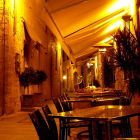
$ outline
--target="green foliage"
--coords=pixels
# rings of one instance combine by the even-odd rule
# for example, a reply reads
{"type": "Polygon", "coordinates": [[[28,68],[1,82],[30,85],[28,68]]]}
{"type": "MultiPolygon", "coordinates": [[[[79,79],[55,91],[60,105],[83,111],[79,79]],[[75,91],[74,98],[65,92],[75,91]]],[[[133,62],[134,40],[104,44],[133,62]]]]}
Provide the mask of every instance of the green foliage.
{"type": "Polygon", "coordinates": [[[36,73],[38,76],[38,80],[37,84],[39,84],[46,80],[47,79],[47,75],[46,74],[44,71],[38,71],[37,69],[36,73]]]}
{"type": "Polygon", "coordinates": [[[114,57],[117,67],[120,67],[124,72],[126,76],[127,81],[129,90],[134,93],[134,92],[138,91],[140,94],[140,48],[139,37],[136,31],[135,33],[135,37],[130,31],[126,32],[119,30],[118,33],[118,35],[114,36],[114,40],[116,41],[117,46],[117,50],[114,57]]]}
{"type": "Polygon", "coordinates": [[[37,85],[41,83],[47,79],[47,76],[45,72],[43,71],[36,70],[38,71],[36,71],[32,69],[34,68],[31,67],[27,69],[24,69],[26,70],[19,75],[19,79],[21,86],[24,86],[24,88],[29,87],[30,84],[37,85]]]}

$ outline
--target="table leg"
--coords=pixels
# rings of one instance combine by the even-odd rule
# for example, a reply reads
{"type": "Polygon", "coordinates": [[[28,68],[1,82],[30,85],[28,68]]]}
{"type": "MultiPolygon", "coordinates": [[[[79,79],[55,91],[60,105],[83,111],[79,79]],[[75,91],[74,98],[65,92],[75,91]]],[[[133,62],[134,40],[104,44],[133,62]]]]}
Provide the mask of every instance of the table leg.
{"type": "Polygon", "coordinates": [[[93,136],[93,140],[96,140],[96,121],[92,121],[92,126],[93,136]]]}
{"type": "Polygon", "coordinates": [[[113,136],[112,127],[112,121],[106,121],[105,124],[105,128],[106,140],[113,140],[113,136]]]}
{"type": "Polygon", "coordinates": [[[102,140],[102,123],[101,125],[99,121],[96,121],[97,129],[96,131],[98,131],[97,139],[100,140],[102,140]]]}

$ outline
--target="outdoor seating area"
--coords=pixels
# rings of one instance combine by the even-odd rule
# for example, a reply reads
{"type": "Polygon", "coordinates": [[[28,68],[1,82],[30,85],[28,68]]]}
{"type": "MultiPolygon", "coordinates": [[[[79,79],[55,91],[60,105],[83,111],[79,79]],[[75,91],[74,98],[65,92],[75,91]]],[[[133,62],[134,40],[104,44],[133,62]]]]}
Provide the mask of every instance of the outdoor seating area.
{"type": "MultiPolygon", "coordinates": [[[[0,120],[0,136],[1,140],[9,140],[10,137],[10,140],[29,140],[33,139],[35,140],[39,140],[39,138],[35,128],[28,114],[33,112],[26,112],[22,111],[15,114],[13,114],[1,117],[0,120]]],[[[140,129],[138,125],[138,116],[134,116],[136,117],[130,117],[131,129],[132,127],[133,140],[140,140],[140,129]],[[139,139],[133,139],[135,138],[139,138],[139,139]]],[[[57,110],[54,103],[51,98],[51,100],[46,101],[43,106],[41,107],[37,107],[34,109],[39,109],[39,110],[46,121],[47,122],[46,118],[43,112],[42,107],[46,107],[44,106],[47,105],[48,105],[49,108],[52,113],[52,114],[57,113],[57,110]]],[[[68,140],[75,140],[72,137],[76,137],[76,134],[80,133],[82,131],[86,131],[88,130],[87,127],[83,128],[78,127],[76,128],[72,128],[71,130],[71,137],[67,137],[68,140]]],[[[131,139],[125,138],[122,139],[122,135],[117,127],[113,126],[114,127],[113,130],[114,140],[132,140],[132,137],[131,139]]],[[[133,96],[132,98],[131,105],[136,105],[136,104],[139,100],[139,96],[133,96]]],[[[54,119],[57,126],[58,136],[59,139],[59,119],[56,118],[54,119]]],[[[88,136],[88,132],[86,133],[81,134],[83,135],[87,135],[84,137],[83,136],[81,140],[89,140],[88,136]]],[[[75,93],[74,92],[70,93],[69,91],[68,95],[70,96],[74,96],[75,93]]],[[[104,129],[103,132],[103,137],[105,136],[104,133],[104,129]]],[[[72,100],[74,98],[69,98],[72,100]]]]}
{"type": "Polygon", "coordinates": [[[0,85],[0,140],[140,140],[140,0],[48,0],[2,0],[0,3],[0,20],[1,25],[0,40],[1,40],[0,47],[0,70],[1,76],[0,85]]]}
{"type": "MultiPolygon", "coordinates": [[[[94,140],[98,139],[99,140],[103,139],[108,140],[117,140],[119,138],[131,138],[130,140],[133,138],[133,131],[131,125],[132,125],[130,119],[135,116],[138,117],[139,114],[140,116],[140,106],[127,104],[129,99],[129,103],[131,103],[131,99],[125,96],[125,98],[119,98],[119,102],[116,103],[118,104],[108,104],[102,105],[104,104],[88,107],[89,108],[80,109],[82,108],[73,109],[73,108],[72,104],[76,102],[76,97],[78,101],[78,102],[82,102],[83,96],[80,101],[77,97],[72,96],[67,93],[64,93],[64,94],[58,97],[52,98],[53,103],[56,109],[56,113],[52,113],[51,108],[46,103],[42,108],[43,112],[39,111],[39,109],[29,114],[30,117],[38,135],[40,139],[46,140],[50,137],[54,137],[49,139],[58,140],[77,139],[83,140],[85,139],[94,140]],[[117,139],[114,138],[116,138],[115,134],[116,132],[119,134],[117,139]],[[56,122],[56,119],[60,120],[59,121],[59,126],[56,122]],[[81,130],[76,134],[76,132],[79,129],[81,130]],[[46,132],[50,134],[47,137],[46,132]],[[73,133],[74,128],[75,132],[73,133]],[[79,128],[83,128],[85,129],[81,129],[79,128]]],[[[104,99],[101,95],[101,100],[98,101],[103,101],[109,99],[111,99],[106,97],[104,99]]],[[[85,98],[83,102],[88,102],[89,98],[85,98]]]]}

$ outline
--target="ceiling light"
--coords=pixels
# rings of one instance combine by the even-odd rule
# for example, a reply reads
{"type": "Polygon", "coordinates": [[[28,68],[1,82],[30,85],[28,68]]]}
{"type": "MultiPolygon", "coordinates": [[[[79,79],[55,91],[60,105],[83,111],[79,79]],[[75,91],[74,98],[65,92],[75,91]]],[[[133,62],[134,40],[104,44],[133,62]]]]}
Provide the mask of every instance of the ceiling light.
{"type": "Polygon", "coordinates": [[[106,48],[99,48],[99,52],[106,52],[106,48]]]}

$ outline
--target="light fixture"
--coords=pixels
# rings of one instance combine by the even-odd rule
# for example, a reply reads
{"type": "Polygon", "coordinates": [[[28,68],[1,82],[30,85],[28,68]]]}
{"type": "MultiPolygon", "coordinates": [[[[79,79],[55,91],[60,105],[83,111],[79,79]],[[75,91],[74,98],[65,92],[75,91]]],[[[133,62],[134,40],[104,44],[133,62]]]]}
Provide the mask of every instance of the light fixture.
{"type": "Polygon", "coordinates": [[[90,63],[87,63],[88,66],[92,66],[94,64],[90,63]]]}
{"type": "Polygon", "coordinates": [[[104,52],[102,53],[106,52],[106,48],[99,48],[99,52],[104,52]]]}
{"type": "Polygon", "coordinates": [[[67,78],[64,74],[63,79],[63,80],[67,79],[67,78]]]}

